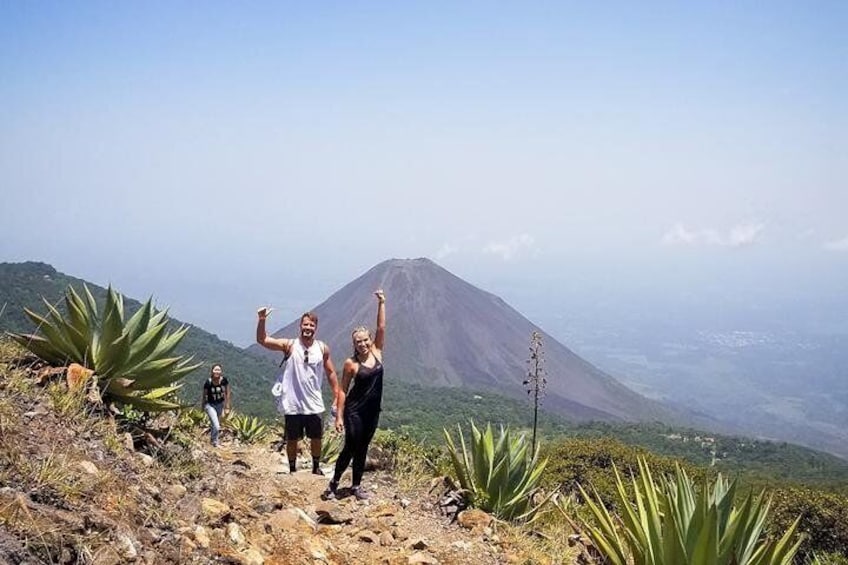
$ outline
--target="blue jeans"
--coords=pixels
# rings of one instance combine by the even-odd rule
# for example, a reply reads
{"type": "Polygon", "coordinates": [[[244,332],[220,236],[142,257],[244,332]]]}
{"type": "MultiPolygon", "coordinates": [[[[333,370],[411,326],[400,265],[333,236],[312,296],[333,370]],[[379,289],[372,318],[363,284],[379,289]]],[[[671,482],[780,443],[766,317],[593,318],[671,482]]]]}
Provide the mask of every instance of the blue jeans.
{"type": "Polygon", "coordinates": [[[209,419],[211,427],[210,433],[211,435],[211,443],[217,446],[220,429],[220,422],[222,415],[224,402],[219,402],[217,403],[208,403],[204,404],[204,409],[209,419]]]}

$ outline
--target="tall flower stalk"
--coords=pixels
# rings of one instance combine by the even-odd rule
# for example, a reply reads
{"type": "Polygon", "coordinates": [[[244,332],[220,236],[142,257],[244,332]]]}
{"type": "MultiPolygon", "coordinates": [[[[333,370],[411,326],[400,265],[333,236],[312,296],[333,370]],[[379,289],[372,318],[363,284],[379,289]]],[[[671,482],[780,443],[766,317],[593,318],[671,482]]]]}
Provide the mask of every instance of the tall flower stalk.
{"type": "Polygon", "coordinates": [[[527,378],[523,383],[527,389],[527,393],[532,397],[533,409],[532,451],[534,455],[537,453],[537,443],[538,411],[545,393],[547,380],[544,365],[544,350],[543,341],[541,333],[537,331],[533,331],[531,335],[530,346],[530,356],[528,360],[528,371],[527,378]]]}

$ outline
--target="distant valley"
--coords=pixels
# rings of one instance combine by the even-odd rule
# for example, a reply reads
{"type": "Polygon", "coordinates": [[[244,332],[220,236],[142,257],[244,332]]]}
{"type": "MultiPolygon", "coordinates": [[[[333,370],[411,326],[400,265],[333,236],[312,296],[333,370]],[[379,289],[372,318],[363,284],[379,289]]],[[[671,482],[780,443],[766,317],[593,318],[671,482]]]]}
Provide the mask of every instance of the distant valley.
{"type": "Polygon", "coordinates": [[[614,323],[594,318],[590,320],[573,313],[568,316],[546,316],[539,323],[579,353],[641,394],[712,416],[737,430],[765,438],[802,443],[848,457],[848,335],[836,332],[829,333],[787,329],[783,327],[750,329],[741,323],[738,329],[707,327],[684,328],[670,321],[621,319],[614,323]]]}

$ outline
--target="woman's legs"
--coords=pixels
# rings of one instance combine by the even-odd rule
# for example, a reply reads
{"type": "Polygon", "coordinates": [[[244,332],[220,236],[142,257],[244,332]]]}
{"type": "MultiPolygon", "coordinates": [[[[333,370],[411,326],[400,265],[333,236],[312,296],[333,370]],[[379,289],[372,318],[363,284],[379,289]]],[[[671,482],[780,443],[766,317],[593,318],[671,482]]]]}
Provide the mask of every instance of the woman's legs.
{"type": "Polygon", "coordinates": [[[223,408],[223,403],[213,403],[215,404],[206,403],[204,405],[204,409],[210,422],[211,430],[210,429],[211,442],[213,446],[218,446],[218,441],[220,429],[220,420],[223,408]]]}
{"type": "Polygon", "coordinates": [[[359,429],[361,431],[361,422],[357,414],[346,414],[344,425],[345,425],[345,438],[343,447],[336,461],[334,473],[331,485],[337,485],[340,480],[342,475],[349,465],[354,454],[355,447],[358,442],[359,429]]]}
{"type": "Polygon", "coordinates": [[[353,452],[353,470],[352,485],[355,489],[360,486],[365,466],[369,444],[375,433],[378,425],[379,413],[364,424],[361,428],[360,436],[353,452]]]}
{"type": "Polygon", "coordinates": [[[327,490],[334,493],[342,475],[352,460],[353,464],[352,473],[352,488],[357,498],[368,498],[360,489],[360,486],[366,462],[368,448],[378,425],[379,413],[364,420],[359,413],[351,413],[345,417],[345,441],[344,446],[336,462],[333,478],[327,490]]]}

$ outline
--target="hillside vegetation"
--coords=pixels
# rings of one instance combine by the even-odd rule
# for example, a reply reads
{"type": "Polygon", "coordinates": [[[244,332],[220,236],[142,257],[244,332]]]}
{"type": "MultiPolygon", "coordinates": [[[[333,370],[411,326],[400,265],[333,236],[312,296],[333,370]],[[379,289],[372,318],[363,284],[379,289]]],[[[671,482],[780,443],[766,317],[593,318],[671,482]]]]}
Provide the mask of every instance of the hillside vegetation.
{"type": "MultiPolygon", "coordinates": [[[[560,416],[543,410],[540,420],[543,443],[559,438],[614,438],[630,445],[642,447],[656,453],[680,458],[695,465],[712,466],[717,470],[744,475],[755,485],[776,481],[839,492],[848,492],[848,462],[833,456],[795,445],[727,436],[655,423],[634,424],[593,422],[576,424],[560,416]]],[[[432,387],[410,383],[390,374],[386,380],[381,427],[401,431],[420,442],[441,443],[443,428],[466,423],[470,420],[506,425],[525,430],[533,421],[529,403],[484,391],[460,388],[432,387]]],[[[269,392],[278,367],[271,359],[255,357],[199,328],[192,327],[177,350],[179,354],[193,355],[205,365],[189,377],[181,395],[190,405],[199,402],[199,391],[212,363],[222,363],[233,385],[234,405],[239,411],[271,420],[277,417],[269,392]]],[[[61,308],[61,297],[69,284],[81,289],[84,281],[61,273],[43,263],[0,264],[0,331],[32,332],[33,326],[23,313],[24,306],[42,313],[45,309],[41,296],[61,308]]],[[[104,288],[85,282],[99,301],[106,295],[104,288]]],[[[142,304],[126,298],[127,311],[133,312],[142,304]]],[[[171,319],[174,328],[183,323],[178,320],[171,319]]]]}

